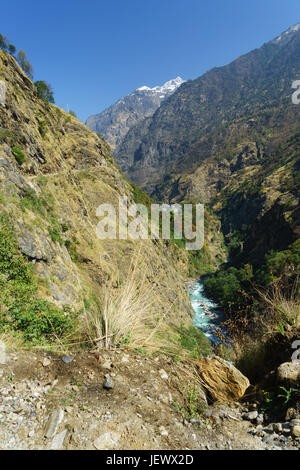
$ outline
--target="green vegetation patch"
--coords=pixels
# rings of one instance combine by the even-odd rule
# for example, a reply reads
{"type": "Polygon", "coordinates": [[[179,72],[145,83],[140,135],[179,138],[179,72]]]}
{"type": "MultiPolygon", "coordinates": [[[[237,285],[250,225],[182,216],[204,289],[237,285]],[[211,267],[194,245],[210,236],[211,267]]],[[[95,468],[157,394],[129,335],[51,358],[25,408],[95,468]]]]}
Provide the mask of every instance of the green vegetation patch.
{"type": "Polygon", "coordinates": [[[180,336],[180,341],[182,348],[190,352],[191,357],[195,358],[195,359],[210,355],[212,352],[211,343],[205,335],[203,331],[193,326],[187,327],[181,327],[177,330],[180,336]]]}
{"type": "Polygon", "coordinates": [[[18,164],[21,165],[25,162],[26,158],[25,155],[19,147],[15,146],[13,147],[12,148],[12,152],[15,157],[18,164]]]}
{"type": "Polygon", "coordinates": [[[61,339],[75,327],[76,317],[69,309],[61,309],[47,301],[38,298],[38,287],[37,280],[34,274],[32,265],[21,253],[18,246],[14,230],[7,214],[3,213],[0,216],[0,332],[13,332],[21,335],[24,341],[34,344],[46,344],[56,339],[61,339]]]}

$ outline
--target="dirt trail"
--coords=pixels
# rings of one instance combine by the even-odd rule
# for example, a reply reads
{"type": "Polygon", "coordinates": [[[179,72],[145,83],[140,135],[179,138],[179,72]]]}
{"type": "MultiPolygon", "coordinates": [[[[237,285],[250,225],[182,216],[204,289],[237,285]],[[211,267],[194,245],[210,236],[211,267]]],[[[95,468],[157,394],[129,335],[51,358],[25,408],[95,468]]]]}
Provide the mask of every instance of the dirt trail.
{"type": "MultiPolygon", "coordinates": [[[[192,423],[188,417],[184,418],[178,409],[183,406],[190,375],[187,364],[178,363],[165,357],[151,357],[129,351],[104,352],[99,355],[84,353],[78,354],[69,362],[63,362],[62,356],[43,352],[18,351],[7,355],[6,363],[0,366],[0,449],[173,449],[258,449],[275,448],[249,433],[250,423],[242,420],[240,406],[209,408],[198,423],[192,423]],[[105,381],[114,388],[106,390],[103,386],[105,381]]],[[[70,361],[69,357],[64,357],[64,361],[70,361]]]]}

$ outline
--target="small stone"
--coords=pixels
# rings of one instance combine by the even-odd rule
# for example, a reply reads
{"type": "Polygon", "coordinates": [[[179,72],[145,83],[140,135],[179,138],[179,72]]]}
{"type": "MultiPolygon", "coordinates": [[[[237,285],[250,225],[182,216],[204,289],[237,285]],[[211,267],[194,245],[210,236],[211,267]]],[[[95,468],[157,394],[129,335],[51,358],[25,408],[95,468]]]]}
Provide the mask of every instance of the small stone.
{"type": "Polygon", "coordinates": [[[74,357],[72,356],[62,356],[61,359],[63,362],[67,364],[73,361],[74,357]]]}
{"type": "Polygon", "coordinates": [[[286,413],[286,421],[291,421],[293,419],[297,418],[297,411],[293,408],[288,408],[287,412],[286,413]]]}
{"type": "Polygon", "coordinates": [[[105,369],[110,369],[114,366],[113,365],[110,361],[105,361],[105,362],[101,364],[101,367],[105,369]]]}
{"type": "Polygon", "coordinates": [[[118,447],[118,445],[119,435],[113,432],[106,432],[96,439],[93,443],[96,449],[99,450],[110,450],[114,448],[118,447]]]}
{"type": "Polygon", "coordinates": [[[292,426],[291,430],[292,436],[298,438],[296,437],[300,437],[300,425],[296,425],[292,426]]]}
{"type": "Polygon", "coordinates": [[[262,425],[264,422],[264,416],[263,414],[259,414],[256,419],[256,423],[259,425],[262,425]]]}
{"type": "Polygon", "coordinates": [[[267,444],[269,444],[273,442],[273,436],[266,436],[262,438],[262,441],[267,444]]]}
{"type": "Polygon", "coordinates": [[[160,426],[159,429],[161,436],[168,436],[168,431],[162,426],[160,426]]]}
{"type": "Polygon", "coordinates": [[[190,421],[191,424],[201,424],[201,421],[194,418],[191,418],[190,421]]]}
{"type": "Polygon", "coordinates": [[[296,383],[299,381],[300,377],[300,363],[296,362],[287,362],[280,365],[277,370],[277,377],[279,381],[279,382],[283,382],[296,383]]]}
{"type": "Polygon", "coordinates": [[[300,426],[300,419],[293,419],[290,421],[290,425],[295,426],[300,426]]]}
{"type": "Polygon", "coordinates": [[[164,380],[168,380],[168,378],[169,378],[167,373],[162,369],[160,369],[159,373],[161,378],[164,380]]]}
{"type": "Polygon", "coordinates": [[[51,364],[51,360],[50,362],[49,358],[44,358],[43,362],[42,363],[43,367],[46,367],[50,365],[51,364]]]}
{"type": "Polygon", "coordinates": [[[103,385],[104,388],[107,389],[113,389],[114,387],[114,383],[112,379],[111,378],[107,378],[103,385]]]}
{"type": "Polygon", "coordinates": [[[243,419],[250,421],[254,421],[258,416],[258,412],[256,411],[252,411],[247,413],[246,412],[243,416],[243,419]]]}
{"type": "Polygon", "coordinates": [[[67,433],[67,430],[65,430],[60,433],[54,436],[53,438],[50,446],[51,450],[60,450],[63,446],[64,440],[67,433]]]}
{"type": "Polygon", "coordinates": [[[282,424],[280,423],[274,423],[273,426],[273,431],[277,433],[283,432],[282,431],[282,424]]]}
{"type": "Polygon", "coordinates": [[[46,426],[45,435],[46,438],[53,438],[56,433],[57,429],[59,425],[62,421],[64,416],[64,411],[61,409],[52,412],[46,426]]]}

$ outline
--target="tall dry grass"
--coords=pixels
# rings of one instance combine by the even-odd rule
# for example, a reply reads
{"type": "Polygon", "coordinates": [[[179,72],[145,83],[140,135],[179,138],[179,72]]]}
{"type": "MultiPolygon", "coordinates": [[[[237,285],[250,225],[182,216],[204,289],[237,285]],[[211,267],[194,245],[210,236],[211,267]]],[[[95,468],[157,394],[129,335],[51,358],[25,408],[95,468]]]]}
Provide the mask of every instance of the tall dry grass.
{"type": "Polygon", "coordinates": [[[289,291],[285,291],[280,283],[280,282],[275,283],[270,292],[263,292],[259,291],[260,298],[268,313],[265,316],[264,326],[268,334],[273,334],[276,330],[283,333],[286,328],[293,327],[297,328],[300,327],[300,307],[299,284],[299,278],[297,277],[292,287],[289,291]]]}
{"type": "Polygon", "coordinates": [[[100,310],[96,313],[86,315],[83,327],[85,333],[88,337],[89,341],[94,347],[110,349],[122,345],[127,345],[131,348],[144,348],[148,350],[170,348],[170,339],[168,335],[169,327],[165,321],[172,306],[171,302],[158,295],[147,279],[147,270],[141,251],[135,254],[129,267],[126,280],[117,288],[109,284],[104,290],[100,302],[100,310]]]}
{"type": "Polygon", "coordinates": [[[299,286],[299,278],[296,278],[292,286],[288,287],[280,280],[273,284],[272,288],[266,291],[258,291],[259,297],[259,306],[257,311],[254,316],[250,330],[244,334],[237,337],[234,343],[237,364],[241,371],[253,381],[261,379],[265,373],[280,365],[276,363],[276,354],[275,350],[280,351],[282,344],[284,346],[290,335],[300,329],[300,309],[299,286]]]}

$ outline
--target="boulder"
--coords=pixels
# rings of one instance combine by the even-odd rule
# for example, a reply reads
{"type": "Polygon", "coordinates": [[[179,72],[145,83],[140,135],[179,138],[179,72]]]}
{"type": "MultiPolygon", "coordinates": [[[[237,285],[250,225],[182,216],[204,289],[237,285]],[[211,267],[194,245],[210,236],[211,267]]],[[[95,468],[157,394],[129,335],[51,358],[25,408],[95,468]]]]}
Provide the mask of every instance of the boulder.
{"type": "Polygon", "coordinates": [[[279,382],[282,383],[286,383],[293,384],[300,383],[300,363],[298,362],[287,362],[280,365],[277,370],[277,377],[279,382]]]}
{"type": "Polygon", "coordinates": [[[198,365],[199,373],[203,386],[213,401],[218,402],[227,402],[236,401],[242,398],[250,384],[249,380],[234,366],[230,363],[217,356],[213,356],[212,358],[203,358],[198,361],[198,365]]]}

